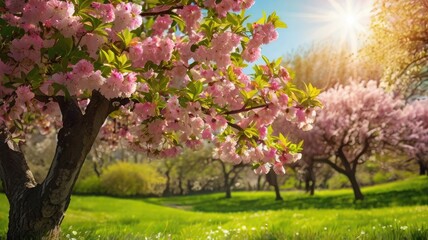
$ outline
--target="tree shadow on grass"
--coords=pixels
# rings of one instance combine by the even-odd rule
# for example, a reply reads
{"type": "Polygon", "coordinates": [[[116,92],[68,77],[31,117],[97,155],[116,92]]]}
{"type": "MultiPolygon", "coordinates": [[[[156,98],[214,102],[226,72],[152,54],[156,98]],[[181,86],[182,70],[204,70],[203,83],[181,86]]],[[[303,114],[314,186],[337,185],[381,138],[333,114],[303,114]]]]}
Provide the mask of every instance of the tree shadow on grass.
{"type": "Polygon", "coordinates": [[[160,200],[150,202],[159,204],[191,207],[194,211],[209,212],[230,212],[253,211],[275,210],[286,209],[365,209],[403,206],[428,205],[428,183],[412,188],[411,184],[408,188],[397,187],[394,191],[394,188],[375,190],[365,192],[365,200],[355,202],[352,192],[329,194],[317,194],[314,196],[309,196],[303,193],[282,193],[284,201],[275,201],[274,193],[254,194],[246,192],[233,194],[232,198],[228,199],[219,194],[211,194],[199,196],[164,198],[160,200]]]}

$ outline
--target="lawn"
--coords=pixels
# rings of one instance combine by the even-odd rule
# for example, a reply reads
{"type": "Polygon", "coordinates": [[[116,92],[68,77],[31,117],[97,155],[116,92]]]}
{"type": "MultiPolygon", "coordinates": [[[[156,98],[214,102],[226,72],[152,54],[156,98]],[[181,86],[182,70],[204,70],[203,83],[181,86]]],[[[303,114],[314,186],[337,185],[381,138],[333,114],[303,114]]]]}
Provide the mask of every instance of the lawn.
{"type": "MultiPolygon", "coordinates": [[[[73,196],[71,204],[63,224],[63,239],[142,239],[146,238],[151,239],[358,239],[428,239],[428,177],[421,177],[399,182],[365,188],[366,201],[354,204],[352,200],[352,192],[348,190],[328,191],[317,192],[315,196],[310,197],[300,192],[283,192],[284,202],[274,201],[274,192],[245,192],[233,193],[232,199],[224,199],[222,194],[213,194],[167,198],[135,199],[123,199],[95,196],[73,196]]],[[[4,195],[0,195],[0,236],[4,236],[7,224],[7,202],[4,195]]]]}

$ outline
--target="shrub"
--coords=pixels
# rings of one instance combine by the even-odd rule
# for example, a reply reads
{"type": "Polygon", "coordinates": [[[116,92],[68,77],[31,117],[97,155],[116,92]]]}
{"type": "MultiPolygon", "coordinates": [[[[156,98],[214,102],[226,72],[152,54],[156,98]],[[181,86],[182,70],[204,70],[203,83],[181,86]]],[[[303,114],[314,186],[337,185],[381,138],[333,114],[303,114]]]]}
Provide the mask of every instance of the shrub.
{"type": "Polygon", "coordinates": [[[79,179],[76,184],[74,188],[74,192],[76,193],[89,194],[104,194],[105,190],[102,188],[100,178],[94,175],[81,179],[79,179]]]}
{"type": "Polygon", "coordinates": [[[105,191],[108,194],[115,196],[128,196],[145,195],[143,196],[152,195],[161,195],[165,185],[165,179],[158,173],[154,167],[147,164],[119,163],[108,167],[101,176],[100,181],[101,186],[105,191]]]}
{"type": "Polygon", "coordinates": [[[385,183],[391,180],[393,176],[391,173],[387,172],[379,171],[381,172],[377,172],[373,177],[373,180],[375,184],[385,183]]]}
{"type": "Polygon", "coordinates": [[[338,189],[350,186],[348,178],[346,176],[339,174],[335,174],[332,178],[328,180],[328,188],[331,189],[338,189]]]}

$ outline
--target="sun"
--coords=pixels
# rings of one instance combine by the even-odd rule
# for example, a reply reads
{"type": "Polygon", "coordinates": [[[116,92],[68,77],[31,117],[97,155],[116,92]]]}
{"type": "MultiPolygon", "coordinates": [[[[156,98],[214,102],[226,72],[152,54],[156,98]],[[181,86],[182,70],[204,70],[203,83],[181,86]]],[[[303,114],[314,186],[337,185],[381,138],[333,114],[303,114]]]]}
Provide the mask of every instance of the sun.
{"type": "Polygon", "coordinates": [[[332,39],[339,41],[339,44],[348,46],[352,52],[356,52],[360,47],[368,31],[371,11],[372,7],[372,0],[327,0],[326,3],[316,9],[311,10],[307,13],[299,14],[304,18],[311,21],[315,21],[319,26],[316,31],[313,32],[312,38],[317,40],[332,39]]]}

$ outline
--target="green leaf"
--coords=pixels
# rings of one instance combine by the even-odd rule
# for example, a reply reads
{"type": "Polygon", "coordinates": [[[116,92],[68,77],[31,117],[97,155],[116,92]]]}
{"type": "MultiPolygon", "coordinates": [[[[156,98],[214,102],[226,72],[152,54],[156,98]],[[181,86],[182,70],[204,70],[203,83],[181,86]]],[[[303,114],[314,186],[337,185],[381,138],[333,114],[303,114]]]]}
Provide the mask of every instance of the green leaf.
{"type": "Polygon", "coordinates": [[[267,12],[263,11],[263,16],[255,22],[258,24],[264,24],[266,21],[266,13],[267,12]]]}
{"type": "Polygon", "coordinates": [[[189,96],[192,100],[196,100],[198,95],[203,92],[203,83],[200,81],[193,81],[189,83],[187,87],[189,96]]]}
{"type": "Polygon", "coordinates": [[[34,65],[36,66],[28,73],[26,77],[30,82],[31,86],[34,88],[38,88],[42,82],[43,80],[42,75],[40,73],[40,67],[39,69],[38,65],[34,65]]]}
{"type": "Polygon", "coordinates": [[[278,20],[274,22],[275,29],[276,28],[286,28],[288,27],[286,23],[281,21],[282,20],[278,20]]]}
{"type": "Polygon", "coordinates": [[[101,61],[105,63],[113,63],[115,60],[115,55],[113,51],[109,50],[106,51],[102,49],[100,51],[99,57],[100,56],[101,61]]]}
{"type": "Polygon", "coordinates": [[[122,41],[124,43],[125,47],[128,47],[129,46],[131,42],[134,37],[134,35],[127,27],[126,29],[119,33],[118,36],[122,41]]]}

